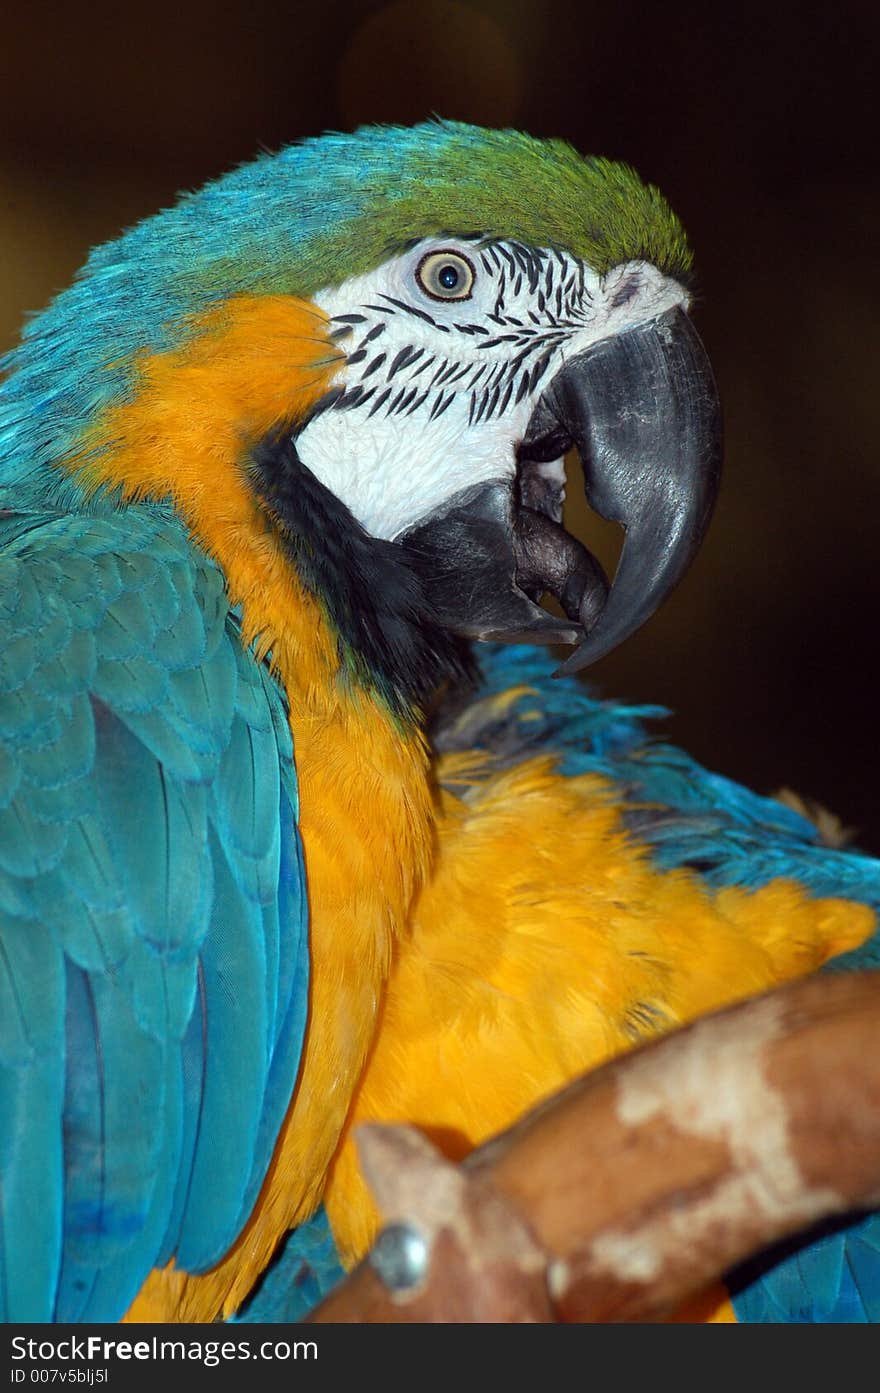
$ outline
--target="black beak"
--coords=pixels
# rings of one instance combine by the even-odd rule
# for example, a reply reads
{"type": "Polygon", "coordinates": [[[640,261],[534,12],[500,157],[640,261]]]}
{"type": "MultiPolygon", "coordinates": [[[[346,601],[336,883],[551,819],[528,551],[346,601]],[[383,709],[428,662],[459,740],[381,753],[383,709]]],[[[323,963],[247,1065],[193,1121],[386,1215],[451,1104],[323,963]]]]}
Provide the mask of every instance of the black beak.
{"type": "Polygon", "coordinates": [[[398,540],[419,555],[422,574],[431,576],[430,592],[440,618],[453,630],[469,637],[512,641],[577,643],[560,672],[574,672],[606,655],[646,621],[684,574],[705,534],[718,489],[721,457],[720,407],[711,367],[697,334],[683,310],[677,309],[596,345],[564,364],[538,402],[520,449],[517,488],[504,481],[482,485],[450,500],[447,507],[398,540]],[[611,591],[595,558],[560,526],[561,497],[546,485],[541,463],[558,459],[573,444],[581,456],[587,499],[598,514],[625,527],[626,537],[611,591]],[[546,591],[557,597],[570,622],[555,619],[535,603],[546,591]]]}

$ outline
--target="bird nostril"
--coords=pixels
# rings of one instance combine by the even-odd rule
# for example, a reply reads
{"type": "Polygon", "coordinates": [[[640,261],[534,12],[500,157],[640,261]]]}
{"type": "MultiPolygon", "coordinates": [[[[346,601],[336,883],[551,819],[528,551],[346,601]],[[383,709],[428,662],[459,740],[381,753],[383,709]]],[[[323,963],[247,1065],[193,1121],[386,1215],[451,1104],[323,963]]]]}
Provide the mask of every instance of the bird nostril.
{"type": "Polygon", "coordinates": [[[629,274],[619,285],[610,302],[611,308],[620,308],[634,299],[641,288],[641,280],[637,274],[629,274]]]}

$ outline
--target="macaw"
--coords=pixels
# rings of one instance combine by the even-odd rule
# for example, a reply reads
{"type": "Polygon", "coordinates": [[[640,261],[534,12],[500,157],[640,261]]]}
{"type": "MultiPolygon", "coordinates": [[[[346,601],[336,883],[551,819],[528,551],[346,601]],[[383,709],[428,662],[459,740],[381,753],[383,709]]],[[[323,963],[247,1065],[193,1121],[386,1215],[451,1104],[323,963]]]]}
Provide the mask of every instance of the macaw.
{"type": "Polygon", "coordinates": [[[622,642],[656,609],[695,555],[711,516],[721,460],[717,395],[706,355],[688,316],[690,253],[681,226],[660,195],[625,166],[579,155],[565,144],[442,121],[311,139],[236,170],[93,252],[76,282],[28,325],[0,387],[0,924],[0,1314],[9,1321],[205,1320],[259,1312],[273,1259],[292,1231],[284,1272],[310,1252],[310,1298],[366,1247],[377,1223],[355,1167],[349,1129],[361,1116],[410,1116],[465,1149],[572,1074],[672,1024],[855,949],[873,933],[874,863],[829,862],[794,816],[713,779],[673,752],[640,749],[639,713],[594,703],[569,676],[622,642]],[[614,583],[562,524],[566,451],[578,448],[590,505],[627,529],[614,583]],[[538,660],[492,655],[486,694],[461,705],[477,674],[474,640],[571,645],[557,684],[538,660]]]}

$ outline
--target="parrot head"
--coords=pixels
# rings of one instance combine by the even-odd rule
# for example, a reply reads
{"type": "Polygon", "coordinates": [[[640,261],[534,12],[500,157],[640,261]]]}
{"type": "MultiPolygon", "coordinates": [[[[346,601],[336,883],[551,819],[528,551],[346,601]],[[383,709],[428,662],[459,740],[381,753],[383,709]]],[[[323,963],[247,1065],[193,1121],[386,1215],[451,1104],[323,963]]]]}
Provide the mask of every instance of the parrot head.
{"type": "MultiPolygon", "coordinates": [[[[569,672],[601,657],[639,627],[678,581],[702,541],[717,489],[720,464],[719,406],[708,360],[688,316],[690,256],[681,226],[660,195],[625,165],[581,156],[562,142],[440,121],[409,128],[372,128],[310,140],[239,168],[94,252],[76,283],[28,327],[0,399],[0,440],[5,441],[4,501],[46,490],[47,466],[107,458],[125,434],[125,411],[157,376],[157,361],[192,362],[200,340],[248,304],[249,351],[281,362],[296,349],[269,330],[287,304],[308,304],[315,387],[259,411],[257,376],[236,393],[235,468],[265,522],[282,541],[348,641],[356,647],[378,622],[384,654],[399,644],[400,618],[388,597],[398,583],[408,622],[429,629],[434,651],[450,637],[572,644],[569,672]],[[591,553],[562,527],[566,456],[572,447],[579,453],[588,503],[626,530],[621,558],[611,586],[591,553]],[[383,614],[366,624],[352,614],[373,606],[381,589],[383,614]],[[554,595],[566,618],[556,618],[538,602],[554,595]]],[[[75,471],[55,468],[51,497],[56,506],[98,506],[75,471]]],[[[162,498],[154,483],[127,490],[126,502],[142,504],[162,498]]],[[[196,413],[207,367],[187,387],[196,413]]],[[[201,495],[215,487],[219,507],[225,484],[201,477],[201,495]]],[[[197,468],[210,474],[211,450],[197,468]]]]}

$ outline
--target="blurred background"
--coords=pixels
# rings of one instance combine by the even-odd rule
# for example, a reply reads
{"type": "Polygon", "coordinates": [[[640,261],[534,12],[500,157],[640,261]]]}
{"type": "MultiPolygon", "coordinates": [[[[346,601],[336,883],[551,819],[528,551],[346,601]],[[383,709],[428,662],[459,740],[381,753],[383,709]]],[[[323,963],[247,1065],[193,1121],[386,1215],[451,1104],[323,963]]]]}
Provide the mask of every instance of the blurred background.
{"type": "MultiPolygon", "coordinates": [[[[701,557],[660,615],[590,675],[606,694],[672,707],[665,731],[705,763],[766,793],[786,785],[832,809],[866,849],[880,853],[875,652],[880,504],[878,349],[878,6],[874,3],[685,6],[587,0],[416,0],[233,5],[157,0],[147,8],[93,3],[6,6],[0,48],[0,350],[12,346],[23,318],[64,286],[91,246],[263,148],[369,121],[418,121],[433,113],[566,138],[582,150],[626,160],[662,188],[688,228],[697,256],[697,321],[718,375],[726,417],[726,474],[716,515],[701,557]]],[[[611,540],[603,531],[594,542],[607,557],[611,540]]]]}

